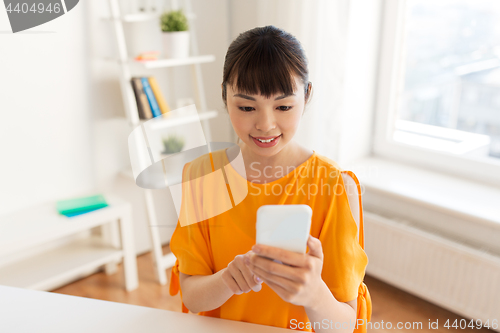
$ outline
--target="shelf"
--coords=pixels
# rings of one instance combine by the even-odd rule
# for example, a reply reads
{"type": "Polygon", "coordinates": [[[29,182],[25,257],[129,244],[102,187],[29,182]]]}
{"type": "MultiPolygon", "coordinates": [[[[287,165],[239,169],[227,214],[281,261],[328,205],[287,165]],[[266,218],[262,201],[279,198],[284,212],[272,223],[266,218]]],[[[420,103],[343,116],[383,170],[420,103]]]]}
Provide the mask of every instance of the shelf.
{"type": "Polygon", "coordinates": [[[118,20],[124,22],[128,23],[141,22],[155,21],[160,19],[160,15],[156,14],[137,13],[139,14],[128,14],[117,18],[111,17],[102,17],[103,20],[110,21],[118,20]]]}
{"type": "MultiPolygon", "coordinates": [[[[203,55],[199,56],[193,56],[185,58],[171,59],[164,59],[141,61],[137,61],[133,59],[128,59],[125,64],[132,65],[136,65],[141,66],[147,69],[159,68],[174,67],[196,64],[207,63],[215,61],[215,55],[203,55]]],[[[105,57],[103,59],[106,61],[120,62],[121,61],[115,58],[105,57]]]]}
{"type": "MultiPolygon", "coordinates": [[[[123,22],[131,23],[138,22],[143,22],[160,20],[160,15],[158,14],[154,14],[139,13],[135,14],[128,14],[118,18],[108,17],[102,17],[103,20],[107,20],[111,21],[115,20],[119,20],[123,22]]],[[[192,13],[186,13],[186,17],[189,19],[196,19],[196,15],[192,13]]]]}
{"type": "Polygon", "coordinates": [[[90,271],[110,262],[119,261],[122,257],[122,250],[104,244],[100,238],[94,237],[88,237],[54,249],[33,256],[2,267],[0,269],[0,285],[4,285],[23,288],[39,290],[51,290],[58,287],[79,276],[85,276],[90,271]]]}
{"type": "MultiPolygon", "coordinates": [[[[198,116],[189,116],[185,117],[173,116],[165,118],[163,121],[153,121],[149,129],[157,130],[185,124],[192,123],[198,120],[205,120],[217,117],[219,113],[215,110],[209,110],[207,111],[198,113],[198,116]]],[[[120,174],[126,178],[130,179],[135,182],[135,181],[131,167],[129,167],[119,172],[120,174]]],[[[151,120],[151,119],[146,120],[140,120],[140,125],[151,120]]],[[[178,179],[177,182],[181,182],[181,179],[178,179]]]]}
{"type": "Polygon", "coordinates": [[[69,217],[62,215],[57,212],[55,202],[49,202],[40,204],[32,207],[8,214],[0,218],[0,237],[0,256],[6,255],[48,242],[98,226],[105,224],[105,221],[112,221],[122,214],[130,204],[118,198],[107,195],[105,197],[109,206],[77,216],[69,217]]]}
{"type": "MultiPolygon", "coordinates": [[[[205,120],[217,117],[219,112],[215,110],[208,110],[210,111],[201,112],[196,116],[188,116],[184,117],[172,116],[164,118],[162,117],[163,121],[153,120],[150,128],[154,130],[163,129],[167,128],[196,122],[198,120],[205,120]]],[[[142,124],[153,119],[141,120],[140,119],[140,123],[142,124]]]]}
{"type": "Polygon", "coordinates": [[[142,61],[130,60],[134,63],[143,65],[146,69],[157,68],[172,67],[195,64],[207,63],[215,61],[215,56],[211,55],[204,55],[200,56],[194,56],[186,58],[172,59],[163,59],[146,61],[142,61]]]}

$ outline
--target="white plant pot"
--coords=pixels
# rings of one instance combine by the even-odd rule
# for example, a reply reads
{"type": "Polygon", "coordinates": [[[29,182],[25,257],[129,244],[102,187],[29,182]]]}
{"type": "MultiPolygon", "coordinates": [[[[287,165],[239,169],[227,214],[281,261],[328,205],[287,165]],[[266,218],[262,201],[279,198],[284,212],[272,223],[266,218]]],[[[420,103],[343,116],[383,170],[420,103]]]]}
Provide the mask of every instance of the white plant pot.
{"type": "Polygon", "coordinates": [[[189,57],[189,31],[178,31],[174,32],[164,32],[162,33],[164,52],[166,58],[185,58],[189,57]]]}

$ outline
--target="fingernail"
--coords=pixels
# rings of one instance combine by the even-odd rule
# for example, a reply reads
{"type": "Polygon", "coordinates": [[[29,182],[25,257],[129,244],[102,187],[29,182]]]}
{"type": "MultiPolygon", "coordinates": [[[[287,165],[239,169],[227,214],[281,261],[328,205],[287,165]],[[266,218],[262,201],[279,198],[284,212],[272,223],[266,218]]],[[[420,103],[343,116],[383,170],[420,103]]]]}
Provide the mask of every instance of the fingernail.
{"type": "Polygon", "coordinates": [[[257,275],[256,278],[256,279],[259,283],[262,282],[261,277],[260,279],[257,275]]]}
{"type": "Polygon", "coordinates": [[[250,264],[250,261],[248,257],[246,256],[245,255],[244,261],[247,265],[250,264]]]}
{"type": "Polygon", "coordinates": [[[252,252],[253,251],[256,253],[260,253],[260,248],[259,247],[254,245],[252,248],[252,252]]]}

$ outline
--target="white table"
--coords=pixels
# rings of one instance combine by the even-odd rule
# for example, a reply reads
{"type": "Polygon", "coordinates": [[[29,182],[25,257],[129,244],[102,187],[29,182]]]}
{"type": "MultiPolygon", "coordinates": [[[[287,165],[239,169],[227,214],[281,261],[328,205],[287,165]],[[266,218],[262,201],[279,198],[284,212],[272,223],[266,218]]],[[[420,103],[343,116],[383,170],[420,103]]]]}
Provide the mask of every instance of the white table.
{"type": "Polygon", "coordinates": [[[112,302],[59,294],[49,292],[24,289],[14,287],[0,286],[0,332],[19,333],[45,332],[56,333],[100,332],[107,333],[117,332],[122,333],[142,333],[193,332],[222,333],[226,332],[253,333],[257,332],[268,333],[291,332],[287,329],[209,317],[112,302]]]}

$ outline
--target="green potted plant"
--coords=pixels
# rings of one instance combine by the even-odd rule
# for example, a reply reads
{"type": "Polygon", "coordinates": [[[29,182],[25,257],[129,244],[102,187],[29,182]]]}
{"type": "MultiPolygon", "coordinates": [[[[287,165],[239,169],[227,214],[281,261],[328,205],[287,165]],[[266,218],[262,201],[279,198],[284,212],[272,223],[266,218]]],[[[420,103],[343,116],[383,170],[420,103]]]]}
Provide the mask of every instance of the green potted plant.
{"type": "Polygon", "coordinates": [[[181,151],[184,146],[185,142],[183,138],[174,134],[173,135],[169,135],[168,138],[163,138],[163,142],[164,150],[163,154],[174,154],[181,151]]]}
{"type": "Polygon", "coordinates": [[[162,31],[165,57],[168,58],[184,58],[189,56],[189,26],[187,18],[182,9],[181,10],[165,12],[160,16],[160,23],[162,31]]]}

